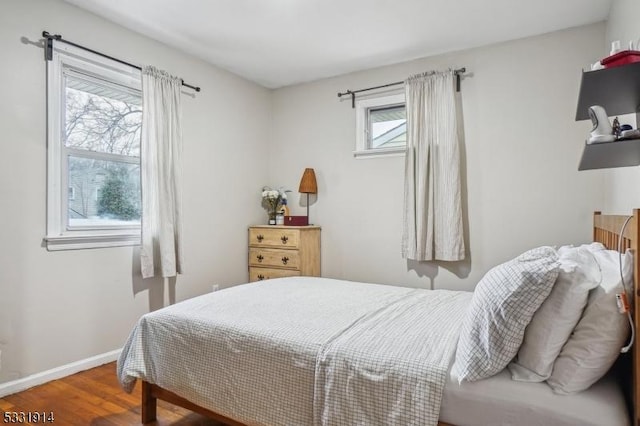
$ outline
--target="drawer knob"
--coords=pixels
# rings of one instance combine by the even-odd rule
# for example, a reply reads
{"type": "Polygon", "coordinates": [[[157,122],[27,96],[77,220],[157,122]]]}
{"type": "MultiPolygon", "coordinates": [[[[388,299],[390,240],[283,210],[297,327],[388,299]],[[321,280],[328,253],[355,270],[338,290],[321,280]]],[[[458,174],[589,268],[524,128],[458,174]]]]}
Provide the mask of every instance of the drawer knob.
{"type": "Polygon", "coordinates": [[[284,234],[281,238],[282,243],[285,244],[287,243],[288,239],[289,238],[285,235],[284,234]]]}
{"type": "Polygon", "coordinates": [[[287,265],[287,264],[289,260],[289,258],[285,256],[286,257],[282,257],[282,260],[281,258],[283,264],[286,265],[287,265]]]}
{"type": "Polygon", "coordinates": [[[259,233],[256,237],[258,241],[258,242],[262,242],[262,241],[264,238],[264,236],[260,234],[259,233]]]}
{"type": "Polygon", "coordinates": [[[258,261],[259,262],[261,263],[263,261],[264,257],[260,254],[256,256],[256,257],[258,261]]]}
{"type": "Polygon", "coordinates": [[[265,278],[265,276],[261,274],[260,274],[257,276],[258,280],[264,280],[265,278]]]}

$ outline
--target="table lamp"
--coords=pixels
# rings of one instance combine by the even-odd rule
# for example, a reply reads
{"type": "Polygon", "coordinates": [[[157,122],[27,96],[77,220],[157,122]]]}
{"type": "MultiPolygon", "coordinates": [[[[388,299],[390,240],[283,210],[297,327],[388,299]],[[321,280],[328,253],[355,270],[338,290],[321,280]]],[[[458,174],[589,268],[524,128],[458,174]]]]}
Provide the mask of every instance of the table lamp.
{"type": "Polygon", "coordinates": [[[307,193],[307,224],[309,224],[309,194],[317,194],[317,183],[315,173],[313,168],[306,168],[301,179],[299,187],[299,193],[307,193]]]}

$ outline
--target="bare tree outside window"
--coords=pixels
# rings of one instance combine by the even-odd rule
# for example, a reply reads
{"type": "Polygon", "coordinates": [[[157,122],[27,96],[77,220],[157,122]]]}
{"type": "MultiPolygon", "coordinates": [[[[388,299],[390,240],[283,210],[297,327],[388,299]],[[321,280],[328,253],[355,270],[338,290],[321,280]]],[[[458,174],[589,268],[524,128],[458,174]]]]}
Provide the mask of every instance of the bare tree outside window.
{"type": "Polygon", "coordinates": [[[139,224],[141,211],[140,184],[140,146],[142,113],[140,93],[127,88],[69,74],[66,80],[64,141],[67,154],[68,183],[75,196],[68,199],[68,226],[103,226],[139,224]]]}
{"type": "Polygon", "coordinates": [[[47,63],[47,225],[46,244],[47,250],[64,250],[137,245],[141,242],[141,198],[140,171],[142,115],[141,70],[64,43],[54,43],[51,58],[47,63]]]}

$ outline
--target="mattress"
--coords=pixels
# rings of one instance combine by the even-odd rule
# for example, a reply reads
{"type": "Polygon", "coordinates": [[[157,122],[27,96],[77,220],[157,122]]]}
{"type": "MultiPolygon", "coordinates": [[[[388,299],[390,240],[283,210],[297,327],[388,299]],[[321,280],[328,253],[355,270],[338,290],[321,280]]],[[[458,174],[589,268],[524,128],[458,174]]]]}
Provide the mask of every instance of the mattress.
{"type": "Polygon", "coordinates": [[[570,395],[556,395],[546,383],[527,383],[512,380],[507,369],[493,377],[475,382],[459,384],[451,378],[445,387],[440,414],[440,420],[457,426],[578,426],[629,426],[630,422],[622,391],[614,379],[607,376],[585,391],[570,395]]]}

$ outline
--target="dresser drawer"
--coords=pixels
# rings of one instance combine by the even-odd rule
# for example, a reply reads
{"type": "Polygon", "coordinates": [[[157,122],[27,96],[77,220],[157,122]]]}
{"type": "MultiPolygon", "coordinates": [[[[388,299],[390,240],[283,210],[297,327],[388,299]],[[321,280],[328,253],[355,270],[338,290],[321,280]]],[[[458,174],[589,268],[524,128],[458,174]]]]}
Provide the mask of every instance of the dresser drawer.
{"type": "Polygon", "coordinates": [[[297,248],[300,240],[300,231],[297,229],[275,228],[271,229],[267,228],[257,228],[249,228],[249,245],[253,247],[284,247],[297,248]]]}
{"type": "Polygon", "coordinates": [[[275,278],[278,278],[294,276],[299,276],[301,272],[297,270],[285,269],[267,268],[255,267],[249,267],[249,278],[250,282],[252,282],[275,278]]]}
{"type": "Polygon", "coordinates": [[[294,276],[320,276],[320,234],[321,230],[319,226],[281,226],[255,225],[248,228],[248,259],[249,281],[253,282],[267,279],[294,276]]]}
{"type": "Polygon", "coordinates": [[[252,266],[277,267],[293,269],[299,269],[300,265],[300,260],[299,251],[295,250],[259,248],[251,247],[249,250],[249,265],[252,266]]]}

